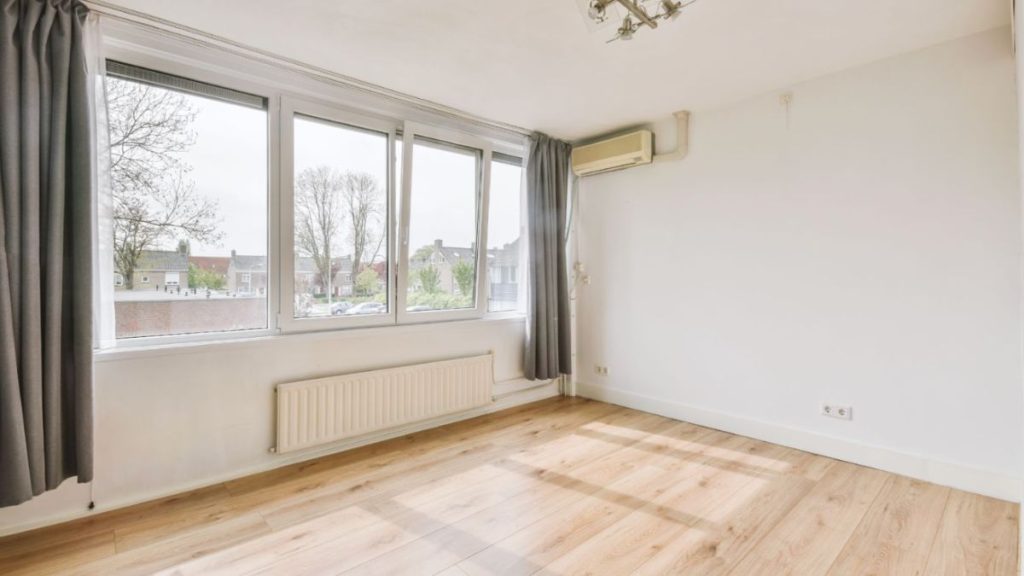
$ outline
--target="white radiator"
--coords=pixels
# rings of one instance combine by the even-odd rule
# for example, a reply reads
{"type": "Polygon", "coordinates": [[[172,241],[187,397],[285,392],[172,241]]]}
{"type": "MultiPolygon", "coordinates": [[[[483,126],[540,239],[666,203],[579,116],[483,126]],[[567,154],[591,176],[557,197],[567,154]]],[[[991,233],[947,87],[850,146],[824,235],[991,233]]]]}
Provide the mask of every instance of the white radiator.
{"type": "Polygon", "coordinates": [[[277,453],[285,453],[484,406],[492,402],[493,374],[493,355],[478,356],[281,384],[277,385],[277,453]]]}

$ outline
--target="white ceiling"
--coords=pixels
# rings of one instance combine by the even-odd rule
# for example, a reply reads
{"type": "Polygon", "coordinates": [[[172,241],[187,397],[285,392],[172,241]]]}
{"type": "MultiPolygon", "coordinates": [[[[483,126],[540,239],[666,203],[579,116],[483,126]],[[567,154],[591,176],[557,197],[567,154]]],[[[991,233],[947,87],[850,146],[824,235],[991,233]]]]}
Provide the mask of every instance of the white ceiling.
{"type": "Polygon", "coordinates": [[[591,31],[573,0],[179,0],[107,0],[114,4],[141,11],[343,74],[491,119],[574,139],[667,117],[677,109],[711,109],[751,95],[786,87],[795,82],[1010,23],[1008,0],[699,0],[678,19],[655,30],[642,30],[634,41],[605,44],[611,30],[591,31]]]}

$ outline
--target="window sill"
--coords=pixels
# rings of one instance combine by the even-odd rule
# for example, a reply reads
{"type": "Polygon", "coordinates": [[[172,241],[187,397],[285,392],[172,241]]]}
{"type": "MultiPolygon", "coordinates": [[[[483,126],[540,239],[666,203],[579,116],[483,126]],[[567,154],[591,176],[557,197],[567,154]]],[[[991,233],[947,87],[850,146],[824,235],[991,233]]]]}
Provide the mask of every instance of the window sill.
{"type": "Polygon", "coordinates": [[[441,322],[360,327],[317,331],[297,332],[271,334],[266,331],[259,331],[257,335],[246,334],[232,335],[227,333],[220,339],[181,341],[141,345],[126,344],[115,347],[94,350],[93,355],[94,362],[99,363],[211,351],[227,351],[262,344],[284,341],[312,341],[330,339],[364,338],[368,336],[385,335],[398,336],[441,329],[467,329],[485,326],[496,326],[506,324],[525,324],[526,316],[520,313],[489,314],[482,318],[441,322]]]}

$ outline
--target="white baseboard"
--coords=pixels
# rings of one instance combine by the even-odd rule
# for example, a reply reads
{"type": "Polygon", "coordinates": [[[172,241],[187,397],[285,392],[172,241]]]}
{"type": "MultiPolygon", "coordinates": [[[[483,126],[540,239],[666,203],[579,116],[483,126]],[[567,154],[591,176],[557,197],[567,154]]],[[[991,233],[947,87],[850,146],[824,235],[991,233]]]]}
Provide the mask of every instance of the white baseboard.
{"type": "Polygon", "coordinates": [[[553,380],[528,380],[525,378],[518,378],[496,383],[493,388],[493,395],[496,402],[500,401],[507,397],[525,392],[541,387],[547,386],[553,383],[558,384],[553,380]]]}
{"type": "Polygon", "coordinates": [[[531,382],[521,378],[496,384],[496,390],[500,384],[503,394],[490,405],[472,410],[420,422],[335,443],[330,445],[283,456],[275,456],[264,463],[224,474],[113,500],[97,500],[93,511],[86,508],[87,502],[76,508],[29,521],[0,527],[0,536],[24,532],[142,503],[147,502],[238,479],[293,464],[404,436],[413,433],[481,416],[487,414],[558,396],[559,392],[557,381],[531,382]]]}
{"type": "Polygon", "coordinates": [[[982,469],[952,462],[935,460],[922,456],[809,431],[706,409],[617,389],[580,383],[578,385],[578,394],[583,397],[606,402],[761,440],[954,488],[1013,502],[1020,502],[1024,489],[1024,480],[1001,472],[982,469]]]}

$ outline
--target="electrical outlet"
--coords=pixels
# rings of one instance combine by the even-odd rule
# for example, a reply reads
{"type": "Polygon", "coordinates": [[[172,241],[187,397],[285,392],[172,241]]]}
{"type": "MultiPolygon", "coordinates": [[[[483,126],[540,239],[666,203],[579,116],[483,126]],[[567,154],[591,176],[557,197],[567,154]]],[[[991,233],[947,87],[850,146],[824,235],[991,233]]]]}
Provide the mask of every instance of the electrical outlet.
{"type": "Polygon", "coordinates": [[[852,406],[837,405],[824,403],[821,407],[821,414],[829,417],[846,420],[852,420],[852,406]]]}
{"type": "Polygon", "coordinates": [[[595,369],[596,374],[605,376],[608,375],[608,367],[604,366],[597,365],[596,364],[595,369]]]}

